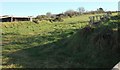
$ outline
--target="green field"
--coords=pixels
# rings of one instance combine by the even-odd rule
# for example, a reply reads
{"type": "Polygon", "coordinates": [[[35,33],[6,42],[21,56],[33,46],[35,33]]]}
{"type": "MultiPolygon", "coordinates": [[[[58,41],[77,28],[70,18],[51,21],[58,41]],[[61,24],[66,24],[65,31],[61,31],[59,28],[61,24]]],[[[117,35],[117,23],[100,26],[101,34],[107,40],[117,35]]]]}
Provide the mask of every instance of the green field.
{"type": "Polygon", "coordinates": [[[93,16],[91,15],[83,15],[79,16],[75,16],[71,18],[64,18],[64,22],[53,22],[53,23],[46,21],[41,21],[37,24],[33,22],[25,21],[27,22],[7,22],[0,24],[0,25],[2,29],[2,52],[3,58],[2,56],[3,63],[1,64],[3,64],[2,68],[96,68],[100,67],[105,68],[111,68],[118,62],[120,58],[118,57],[120,56],[118,51],[120,48],[118,47],[117,36],[118,25],[117,25],[119,22],[115,20],[111,20],[105,23],[102,23],[100,26],[96,27],[91,27],[90,30],[86,31],[86,28],[90,26],[88,26],[89,16],[93,16]],[[107,33],[110,34],[110,38],[103,38],[100,36],[106,36],[107,33]]]}

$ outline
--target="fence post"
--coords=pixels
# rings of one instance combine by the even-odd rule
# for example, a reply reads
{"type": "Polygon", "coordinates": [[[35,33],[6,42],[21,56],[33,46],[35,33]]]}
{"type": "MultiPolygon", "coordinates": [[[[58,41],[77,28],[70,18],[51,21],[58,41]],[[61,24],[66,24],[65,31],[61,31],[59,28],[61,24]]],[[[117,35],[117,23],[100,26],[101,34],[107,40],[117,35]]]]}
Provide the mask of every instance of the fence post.
{"type": "Polygon", "coordinates": [[[89,18],[90,18],[90,24],[94,23],[93,22],[93,19],[91,15],[89,18]]]}
{"type": "Polygon", "coordinates": [[[93,24],[95,21],[95,16],[93,16],[93,24]]]}
{"type": "Polygon", "coordinates": [[[98,21],[98,16],[96,16],[96,20],[98,21]]]}
{"type": "Polygon", "coordinates": [[[103,16],[99,16],[101,20],[102,17],[103,16]]]}

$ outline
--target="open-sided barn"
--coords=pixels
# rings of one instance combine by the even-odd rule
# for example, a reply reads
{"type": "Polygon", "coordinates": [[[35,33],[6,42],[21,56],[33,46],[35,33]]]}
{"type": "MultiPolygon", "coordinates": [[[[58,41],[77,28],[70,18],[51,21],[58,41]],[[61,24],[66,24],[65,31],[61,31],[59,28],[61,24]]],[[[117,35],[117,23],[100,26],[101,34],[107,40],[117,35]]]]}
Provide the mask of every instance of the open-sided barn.
{"type": "Polygon", "coordinates": [[[4,17],[0,17],[0,22],[7,22],[20,21],[32,21],[32,17],[17,17],[8,16],[4,17]]]}

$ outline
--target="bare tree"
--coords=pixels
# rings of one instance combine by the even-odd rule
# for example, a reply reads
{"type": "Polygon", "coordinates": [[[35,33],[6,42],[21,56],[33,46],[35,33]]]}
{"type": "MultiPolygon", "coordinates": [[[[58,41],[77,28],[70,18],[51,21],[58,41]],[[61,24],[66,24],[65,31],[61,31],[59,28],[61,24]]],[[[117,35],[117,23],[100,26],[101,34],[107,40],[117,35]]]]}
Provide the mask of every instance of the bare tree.
{"type": "Polygon", "coordinates": [[[79,7],[78,10],[80,14],[83,14],[85,11],[84,7],[79,7]]]}

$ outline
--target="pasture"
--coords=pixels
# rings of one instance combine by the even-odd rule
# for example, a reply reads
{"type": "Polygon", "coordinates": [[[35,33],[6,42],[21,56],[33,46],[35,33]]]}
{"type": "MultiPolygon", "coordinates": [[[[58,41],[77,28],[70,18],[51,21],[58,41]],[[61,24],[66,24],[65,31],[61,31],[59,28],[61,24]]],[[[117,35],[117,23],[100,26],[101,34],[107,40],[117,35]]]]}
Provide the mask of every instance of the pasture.
{"type": "MultiPolygon", "coordinates": [[[[2,65],[3,65],[2,68],[68,68],[73,67],[71,68],[92,67],[96,67],[96,68],[101,66],[106,67],[111,67],[113,66],[109,64],[115,64],[120,59],[118,58],[114,58],[114,56],[116,57],[120,56],[115,52],[116,53],[107,53],[106,50],[107,49],[98,52],[98,48],[103,48],[101,49],[105,48],[100,46],[100,47],[95,48],[92,46],[96,46],[100,45],[96,42],[93,43],[97,43],[95,45],[91,42],[95,39],[96,39],[100,32],[104,34],[105,34],[104,30],[109,33],[109,29],[115,31],[112,36],[113,36],[115,40],[116,41],[117,35],[116,37],[117,25],[118,21],[114,20],[111,20],[107,22],[102,24],[98,27],[93,27],[94,32],[84,32],[84,29],[87,25],[88,27],[89,16],[93,16],[91,15],[82,15],[80,16],[75,16],[71,18],[64,18],[64,21],[62,22],[53,22],[53,23],[46,21],[40,21],[39,24],[37,24],[33,22],[27,22],[29,21],[23,22],[7,22],[0,24],[0,28],[2,29],[2,56],[3,54],[2,59],[3,60],[2,65]],[[117,54],[110,58],[111,56],[110,54],[117,54]],[[112,62],[107,65],[107,64],[110,61],[114,61],[112,62]],[[109,58],[106,62],[105,60],[109,57],[110,59],[109,58]],[[105,64],[101,65],[103,61],[104,63],[105,64]],[[99,54],[102,53],[102,55],[96,55],[99,54]],[[108,32],[106,29],[107,26],[108,30],[108,32]],[[104,56],[103,52],[106,53],[104,56]],[[94,62],[95,59],[99,59],[95,61],[94,62]],[[93,53],[93,49],[95,50],[93,53]],[[108,57],[106,57],[107,54],[108,57]],[[101,62],[98,61],[101,60],[101,62]],[[93,61],[93,63],[90,62],[93,61]]],[[[101,40],[105,42],[102,46],[106,46],[106,40],[101,40]]],[[[108,52],[113,52],[113,50],[109,50],[108,52]]],[[[115,41],[115,44],[111,46],[116,46],[116,43],[115,41]]],[[[103,14],[98,14],[101,15],[103,14]]]]}

